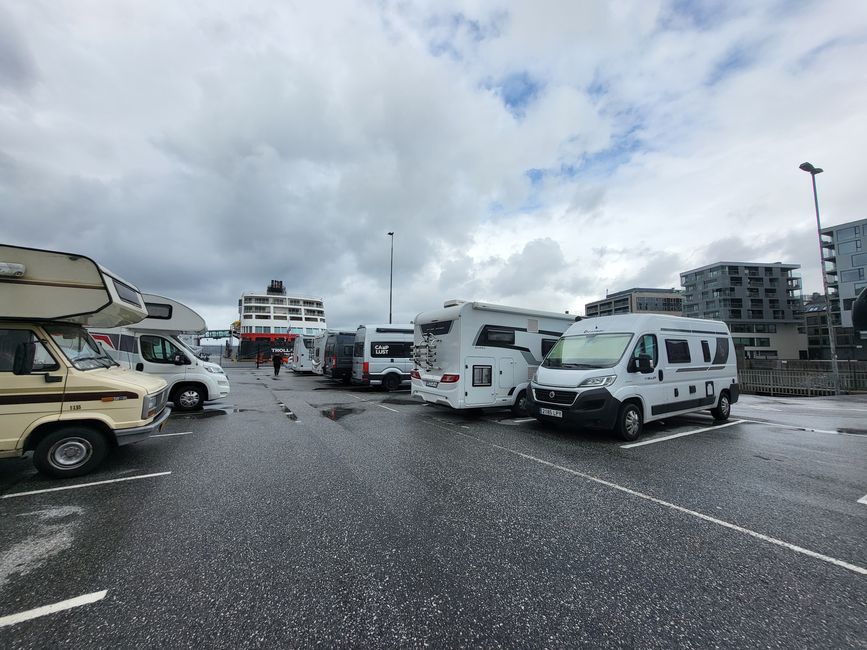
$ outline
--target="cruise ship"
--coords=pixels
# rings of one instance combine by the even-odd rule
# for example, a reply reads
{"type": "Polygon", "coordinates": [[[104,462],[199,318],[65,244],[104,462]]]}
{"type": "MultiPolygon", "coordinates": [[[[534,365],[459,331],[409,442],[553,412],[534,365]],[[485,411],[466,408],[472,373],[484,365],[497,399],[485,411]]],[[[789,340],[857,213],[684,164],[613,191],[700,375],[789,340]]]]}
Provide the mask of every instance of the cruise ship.
{"type": "Polygon", "coordinates": [[[244,357],[252,356],[258,353],[280,351],[287,355],[293,339],[299,335],[318,335],[326,330],[326,322],[323,299],[319,297],[293,294],[288,296],[283,281],[272,280],[264,292],[244,292],[238,302],[239,321],[240,355],[244,357]]]}

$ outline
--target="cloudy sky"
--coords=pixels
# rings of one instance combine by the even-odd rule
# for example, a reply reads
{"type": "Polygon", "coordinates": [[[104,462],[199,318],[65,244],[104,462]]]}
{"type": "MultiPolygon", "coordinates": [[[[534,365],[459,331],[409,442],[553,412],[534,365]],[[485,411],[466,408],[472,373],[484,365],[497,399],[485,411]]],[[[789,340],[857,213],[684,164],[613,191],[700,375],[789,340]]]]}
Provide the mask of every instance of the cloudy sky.
{"type": "Polygon", "coordinates": [[[329,326],[346,326],[388,319],[389,230],[395,231],[395,321],[405,321],[454,297],[583,314],[585,302],[631,286],[678,287],[680,271],[721,260],[800,263],[807,291],[821,288],[810,178],[797,167],[807,159],[827,171],[817,178],[824,226],[865,218],[867,124],[867,1],[476,0],[315,2],[5,0],[0,3],[0,241],[88,254],[144,290],[174,297],[197,307],[214,330],[229,327],[242,291],[263,290],[270,279],[282,279],[291,290],[325,297],[329,326]]]}

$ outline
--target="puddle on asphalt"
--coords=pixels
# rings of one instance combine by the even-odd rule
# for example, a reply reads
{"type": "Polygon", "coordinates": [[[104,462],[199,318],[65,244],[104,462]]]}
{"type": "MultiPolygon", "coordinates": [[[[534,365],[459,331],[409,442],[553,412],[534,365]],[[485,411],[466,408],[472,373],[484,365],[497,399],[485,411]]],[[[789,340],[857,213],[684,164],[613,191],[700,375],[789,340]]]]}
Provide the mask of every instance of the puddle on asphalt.
{"type": "Polygon", "coordinates": [[[348,415],[362,413],[364,409],[340,406],[335,405],[321,410],[321,414],[325,417],[334,421],[336,421],[348,415]]]}
{"type": "Polygon", "coordinates": [[[867,435],[867,430],[862,429],[844,428],[839,428],[838,431],[842,433],[853,435],[867,435]]]}
{"type": "Polygon", "coordinates": [[[180,412],[174,411],[171,416],[174,419],[205,419],[220,416],[224,416],[230,413],[239,412],[239,409],[231,408],[223,408],[221,409],[205,409],[200,411],[186,412],[180,412]]]}
{"type": "Polygon", "coordinates": [[[387,398],[381,401],[382,404],[403,405],[421,405],[421,402],[418,400],[410,398],[387,398]]]}

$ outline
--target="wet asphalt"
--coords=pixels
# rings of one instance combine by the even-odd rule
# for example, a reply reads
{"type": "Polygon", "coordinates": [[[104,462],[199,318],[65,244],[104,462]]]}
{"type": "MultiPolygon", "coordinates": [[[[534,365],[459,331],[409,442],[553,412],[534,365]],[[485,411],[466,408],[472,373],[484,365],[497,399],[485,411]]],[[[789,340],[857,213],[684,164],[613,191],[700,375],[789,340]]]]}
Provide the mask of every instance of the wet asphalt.
{"type": "Polygon", "coordinates": [[[827,413],[828,401],[791,402],[744,398],[732,416],[751,420],[720,428],[702,413],[647,426],[647,439],[659,442],[629,449],[606,433],[554,429],[496,412],[470,417],[413,402],[406,391],[392,394],[331,384],[317,377],[233,369],[231,399],[191,416],[173,416],[163,433],[176,433],[117,450],[96,475],[55,482],[36,475],[28,460],[0,462],[0,495],[166,472],[150,478],[0,500],[0,617],[106,589],[98,602],[0,628],[0,648],[211,647],[230,648],[309,647],[863,647],[867,641],[867,505],[857,502],[867,494],[867,435],[858,435],[860,397],[830,403],[830,408],[853,417],[834,430],[827,413]],[[711,427],[708,431],[668,440],[663,437],[711,427]]]}

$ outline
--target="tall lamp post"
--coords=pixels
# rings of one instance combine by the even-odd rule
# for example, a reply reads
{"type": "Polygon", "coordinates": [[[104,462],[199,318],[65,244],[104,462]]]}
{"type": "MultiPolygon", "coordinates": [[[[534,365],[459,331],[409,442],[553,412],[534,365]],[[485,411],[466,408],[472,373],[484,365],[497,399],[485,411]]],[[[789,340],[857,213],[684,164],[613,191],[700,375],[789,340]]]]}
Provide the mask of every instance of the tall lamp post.
{"type": "Polygon", "coordinates": [[[822,168],[815,167],[810,162],[804,162],[798,167],[804,171],[811,174],[820,254],[820,270],[822,277],[826,309],[826,319],[828,328],[835,394],[838,395],[840,391],[840,383],[833,318],[828,288],[827,276],[825,271],[819,208],[816,183],[816,175],[823,172],[822,168]]]}
{"type": "Polygon", "coordinates": [[[392,312],[393,278],[393,262],[394,240],[394,231],[387,232],[391,239],[390,273],[389,294],[389,324],[393,323],[392,322],[392,312]]]}

